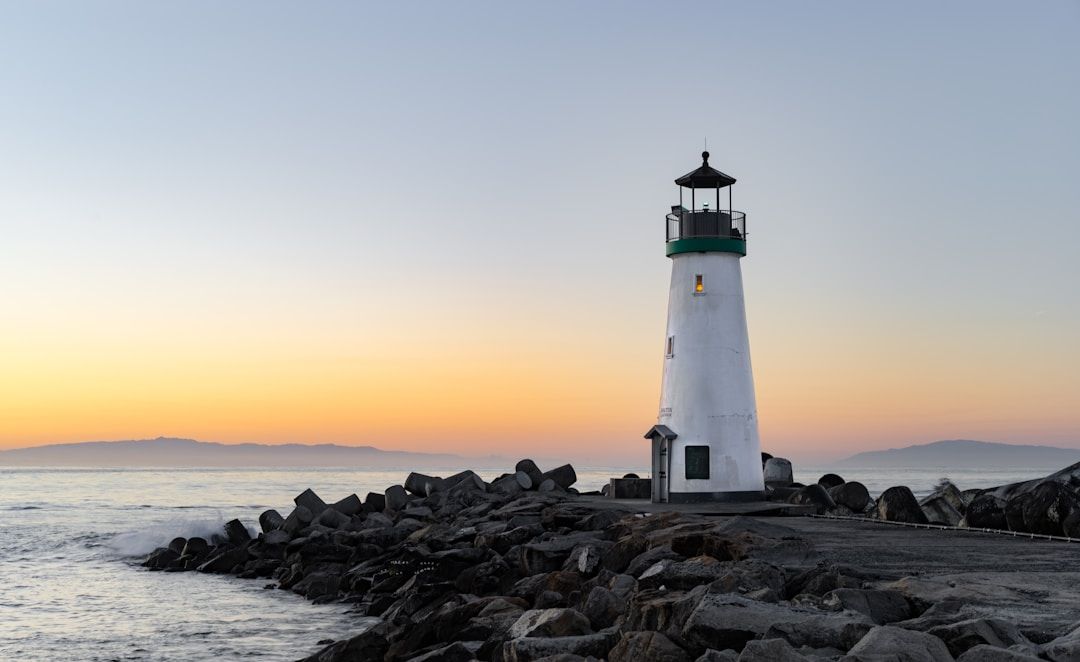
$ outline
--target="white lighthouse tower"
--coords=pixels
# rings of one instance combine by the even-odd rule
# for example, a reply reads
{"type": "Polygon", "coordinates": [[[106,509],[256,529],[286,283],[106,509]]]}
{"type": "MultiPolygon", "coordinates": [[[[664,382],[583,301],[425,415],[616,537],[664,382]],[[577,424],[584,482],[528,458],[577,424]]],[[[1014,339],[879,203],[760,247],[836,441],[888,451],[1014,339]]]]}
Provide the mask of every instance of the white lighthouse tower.
{"type": "Polygon", "coordinates": [[[731,209],[731,188],[736,180],[708,165],[709,152],[703,152],[701,167],[675,180],[680,192],[680,201],[667,216],[666,253],[672,260],[661,398],[657,424],[645,436],[652,441],[652,498],[654,502],[750,501],[762,499],[764,488],[755,395],[750,357],[740,260],[746,253],[746,214],[731,209]],[[727,190],[727,209],[721,209],[721,188],[727,190]],[[689,208],[685,207],[684,188],[689,190],[689,208]]]}

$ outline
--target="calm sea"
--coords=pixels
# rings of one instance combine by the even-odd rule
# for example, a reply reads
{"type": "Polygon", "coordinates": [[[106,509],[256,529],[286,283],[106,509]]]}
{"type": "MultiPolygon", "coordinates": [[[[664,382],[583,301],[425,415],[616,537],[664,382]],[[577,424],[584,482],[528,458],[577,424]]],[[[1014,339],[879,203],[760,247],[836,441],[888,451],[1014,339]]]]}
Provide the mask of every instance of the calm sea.
{"type": "MultiPolygon", "coordinates": [[[[318,640],[343,638],[365,623],[340,605],[315,606],[288,592],[264,589],[267,580],[244,580],[191,573],[151,573],[138,566],[142,556],[176,536],[209,535],[234,516],[255,527],[258,514],[269,507],[288,512],[295,494],[310,486],[328,500],[382,489],[403,480],[406,472],[342,470],[23,469],[0,469],[0,659],[43,660],[220,660],[225,659],[294,660],[316,650],[318,640]]],[[[957,471],[851,470],[843,474],[847,480],[860,480],[875,494],[894,484],[906,484],[922,495],[946,474],[962,488],[985,487],[1046,475],[1044,468],[1003,472],[957,471]]],[[[612,475],[623,475],[624,470],[579,470],[579,489],[598,489],[612,475]]],[[[796,468],[796,480],[813,482],[827,469],[796,468]]],[[[480,472],[488,479],[495,472],[480,472]]]]}

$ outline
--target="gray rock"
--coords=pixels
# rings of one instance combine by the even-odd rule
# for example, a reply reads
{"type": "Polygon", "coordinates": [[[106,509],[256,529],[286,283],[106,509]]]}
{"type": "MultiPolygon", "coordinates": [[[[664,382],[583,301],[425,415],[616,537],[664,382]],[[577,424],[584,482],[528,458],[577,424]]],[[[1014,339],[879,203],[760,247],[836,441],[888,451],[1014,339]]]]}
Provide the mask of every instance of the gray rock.
{"type": "Polygon", "coordinates": [[[1055,481],[1047,481],[1040,484],[1032,491],[1023,508],[1023,517],[1026,530],[1034,533],[1048,535],[1063,535],[1063,524],[1072,513],[1080,510],[1080,499],[1070,487],[1055,481]]]}
{"type": "Polygon", "coordinates": [[[207,553],[209,549],[209,545],[205,539],[200,537],[192,537],[187,539],[180,555],[186,557],[199,557],[207,553]]]}
{"type": "Polygon", "coordinates": [[[850,649],[848,655],[842,658],[842,662],[955,662],[944,642],[934,636],[924,633],[891,626],[877,626],[872,629],[850,649]]]}
{"type": "Polygon", "coordinates": [[[910,489],[905,486],[894,486],[886,490],[877,500],[877,513],[880,520],[921,524],[928,523],[927,519],[910,489]]]}
{"type": "Polygon", "coordinates": [[[618,639],[618,635],[614,633],[599,633],[595,634],[554,638],[540,637],[531,637],[514,639],[505,643],[502,650],[502,662],[530,662],[558,655],[576,655],[601,659],[605,658],[618,639]]]}
{"type": "Polygon", "coordinates": [[[984,644],[980,644],[969,649],[957,658],[957,662],[1038,662],[1039,658],[1011,650],[1004,649],[984,644]]]}
{"type": "Polygon", "coordinates": [[[307,507],[298,505],[294,509],[290,515],[286,518],[282,528],[291,535],[296,535],[301,530],[310,525],[314,518],[314,514],[307,507]]]}
{"type": "Polygon", "coordinates": [[[794,626],[802,625],[820,637],[812,642],[798,640],[790,643],[797,645],[829,646],[842,636],[842,628],[850,622],[839,614],[823,613],[815,609],[794,608],[785,605],[757,602],[744,597],[730,594],[705,594],[685,618],[680,631],[681,641],[688,645],[703,649],[711,647],[721,649],[729,648],[740,650],[748,641],[763,637],[787,637],[790,633],[801,634],[794,626]]]}
{"type": "Polygon", "coordinates": [[[247,561],[248,557],[247,549],[242,548],[234,548],[218,553],[211,557],[204,563],[198,566],[197,571],[207,573],[226,573],[231,571],[235,567],[247,561]]]}
{"type": "Polygon", "coordinates": [[[298,507],[302,506],[311,512],[313,517],[322,513],[328,506],[314,491],[309,488],[294,498],[294,502],[298,507]]]}
{"type": "Polygon", "coordinates": [[[234,519],[227,522],[224,526],[226,537],[230,544],[235,545],[243,545],[251,540],[251,535],[239,519],[234,519]]]}
{"type": "Polygon", "coordinates": [[[611,626],[626,610],[626,600],[607,588],[600,586],[591,589],[582,606],[582,613],[589,621],[593,629],[598,630],[611,626]]]}
{"type": "Polygon", "coordinates": [[[554,492],[559,489],[555,482],[550,479],[544,479],[538,484],[537,491],[541,493],[550,493],[554,492]]]}
{"type": "Polygon", "coordinates": [[[334,508],[330,507],[325,510],[317,517],[316,522],[324,526],[334,529],[342,527],[351,521],[350,517],[340,512],[334,508]]]}
{"type": "Polygon", "coordinates": [[[285,524],[285,520],[274,508],[263,512],[259,517],[259,522],[261,530],[265,533],[271,531],[282,528],[285,524]]]}
{"type": "Polygon", "coordinates": [[[1021,633],[1016,625],[1000,619],[986,618],[976,618],[931,628],[928,633],[944,641],[953,655],[958,656],[974,646],[984,644],[1000,648],[1006,648],[1017,646],[1030,652],[1037,652],[1037,648],[1021,633]]]}
{"type": "Polygon", "coordinates": [[[920,501],[920,505],[924,505],[936,499],[944,499],[954,510],[963,515],[969,502],[964,497],[960,490],[949,480],[943,479],[931,494],[920,501]]]}
{"type": "Polygon", "coordinates": [[[755,640],[749,641],[743,649],[738,658],[738,662],[807,662],[808,658],[799,653],[784,639],[774,638],[775,639],[755,640]]]}
{"type": "Polygon", "coordinates": [[[699,657],[694,662],[737,662],[739,653],[729,649],[719,651],[712,649],[708,649],[699,657]]]}
{"type": "Polygon", "coordinates": [[[430,476],[415,472],[411,472],[407,477],[404,483],[404,489],[410,493],[421,497],[425,497],[432,493],[439,491],[443,482],[441,478],[430,476]]]}
{"type": "Polygon", "coordinates": [[[421,655],[409,658],[407,662],[469,662],[476,659],[473,650],[460,641],[458,641],[421,655]]]}
{"type": "Polygon", "coordinates": [[[1042,655],[1053,662],[1076,662],[1080,661],[1080,627],[1077,627],[1068,633],[1051,641],[1043,646],[1042,655]]]}
{"type": "Polygon", "coordinates": [[[765,462],[764,469],[764,480],[767,487],[786,487],[792,485],[794,481],[791,462],[785,458],[772,457],[765,462]]]}
{"type": "Polygon", "coordinates": [[[543,473],[532,459],[521,459],[515,466],[515,472],[523,472],[528,475],[534,488],[538,487],[544,480],[543,473]]]}
{"type": "Polygon", "coordinates": [[[729,567],[726,563],[709,556],[699,556],[683,561],[663,560],[659,561],[640,575],[638,579],[640,585],[644,588],[656,588],[663,586],[669,589],[688,589],[701,585],[708,584],[717,580],[728,572],[729,567]]]}
{"type": "Polygon", "coordinates": [[[796,505],[810,506],[816,514],[821,514],[836,507],[836,503],[822,485],[816,483],[800,488],[789,497],[787,502],[796,505]]]}
{"type": "Polygon", "coordinates": [[[571,464],[566,464],[544,473],[543,478],[552,480],[556,485],[564,490],[569,489],[577,480],[577,475],[571,464]]]}
{"type": "Polygon", "coordinates": [[[847,508],[856,513],[863,513],[870,502],[870,496],[868,490],[862,483],[855,481],[851,481],[828,489],[829,494],[836,504],[847,508]]]}
{"type": "Polygon", "coordinates": [[[965,513],[964,524],[971,528],[978,528],[1007,530],[1008,526],[1005,517],[1005,500],[989,492],[985,492],[974,497],[968,505],[965,513]]]}
{"type": "Polygon", "coordinates": [[[957,526],[960,522],[963,516],[959,511],[955,509],[951,502],[943,496],[935,496],[921,501],[921,508],[926,518],[930,523],[951,526],[957,526]]]}
{"type": "Polygon", "coordinates": [[[369,492],[366,496],[364,502],[364,510],[368,512],[380,512],[386,509],[386,499],[385,494],[381,493],[369,492]]]}
{"type": "Polygon", "coordinates": [[[624,632],[621,638],[611,650],[608,657],[609,662],[689,662],[690,658],[688,654],[662,633],[647,631],[624,632]]]}
{"type": "Polygon", "coordinates": [[[382,660],[388,648],[387,635],[387,625],[380,623],[347,640],[336,642],[301,661],[302,662],[348,662],[360,660],[382,660]]]}
{"type": "Polygon", "coordinates": [[[911,618],[912,614],[911,606],[905,597],[897,591],[872,589],[841,588],[832,591],[824,596],[824,605],[862,613],[870,618],[875,624],[880,625],[901,621],[911,618]]]}
{"type": "Polygon", "coordinates": [[[828,490],[838,486],[844,484],[844,479],[839,475],[832,473],[827,473],[818,479],[817,483],[828,490]]]}
{"type": "Polygon", "coordinates": [[[572,609],[564,608],[554,608],[550,609],[529,610],[523,613],[511,627],[508,636],[512,639],[528,637],[564,637],[591,634],[592,630],[588,619],[582,614],[572,609]]]}
{"type": "Polygon", "coordinates": [[[276,529],[263,534],[262,540],[264,544],[271,545],[280,545],[287,544],[292,538],[288,532],[280,529],[276,529]]]}
{"type": "Polygon", "coordinates": [[[359,514],[363,509],[363,504],[356,494],[352,494],[334,503],[331,507],[338,512],[347,516],[351,516],[359,514]]]}
{"type": "Polygon", "coordinates": [[[409,498],[405,488],[399,485],[395,485],[388,488],[384,492],[384,502],[385,506],[384,510],[387,512],[397,512],[404,508],[409,503],[409,498]]]}

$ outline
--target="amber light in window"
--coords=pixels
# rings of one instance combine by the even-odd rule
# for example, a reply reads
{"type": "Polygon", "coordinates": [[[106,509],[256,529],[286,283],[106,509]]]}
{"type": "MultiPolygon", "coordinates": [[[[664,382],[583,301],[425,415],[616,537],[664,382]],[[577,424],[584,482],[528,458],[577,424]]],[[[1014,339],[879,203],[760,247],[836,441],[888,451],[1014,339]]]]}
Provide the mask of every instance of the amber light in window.
{"type": "Polygon", "coordinates": [[[696,274],[694,293],[703,293],[704,291],[703,278],[703,274],[696,274]]]}

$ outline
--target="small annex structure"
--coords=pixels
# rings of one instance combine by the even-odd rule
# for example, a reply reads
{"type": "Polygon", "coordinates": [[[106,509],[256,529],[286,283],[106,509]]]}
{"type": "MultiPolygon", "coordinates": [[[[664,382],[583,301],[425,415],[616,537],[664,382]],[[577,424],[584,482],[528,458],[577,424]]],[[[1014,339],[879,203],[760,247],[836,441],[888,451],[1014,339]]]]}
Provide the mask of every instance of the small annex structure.
{"type": "Polygon", "coordinates": [[[666,254],[672,261],[660,406],[656,424],[644,436],[651,441],[652,501],[660,503],[686,503],[716,501],[756,501],[765,497],[755,396],[750,357],[740,259],[746,255],[746,214],[732,209],[732,187],[736,179],[709,166],[709,152],[702,152],[702,166],[675,180],[679,188],[679,202],[666,217],[666,254]],[[721,209],[723,189],[727,191],[726,209],[721,209]]]}

